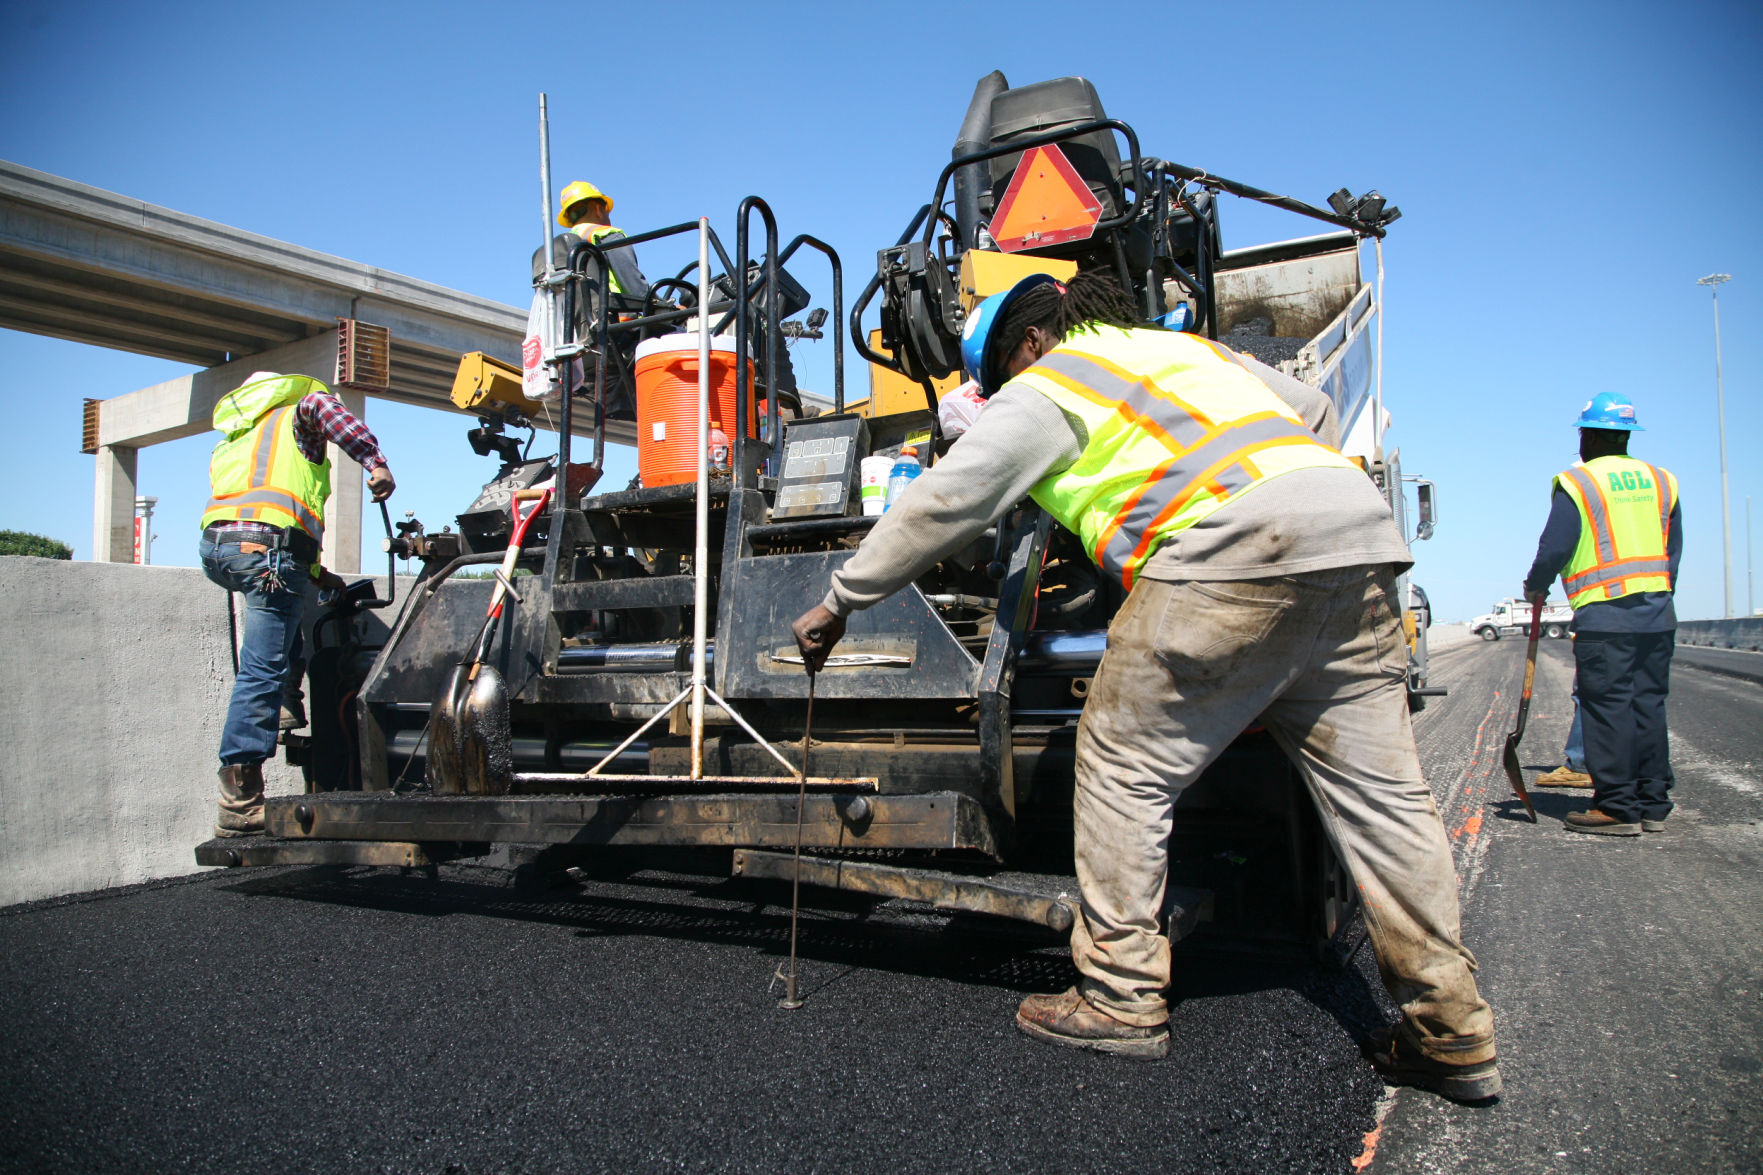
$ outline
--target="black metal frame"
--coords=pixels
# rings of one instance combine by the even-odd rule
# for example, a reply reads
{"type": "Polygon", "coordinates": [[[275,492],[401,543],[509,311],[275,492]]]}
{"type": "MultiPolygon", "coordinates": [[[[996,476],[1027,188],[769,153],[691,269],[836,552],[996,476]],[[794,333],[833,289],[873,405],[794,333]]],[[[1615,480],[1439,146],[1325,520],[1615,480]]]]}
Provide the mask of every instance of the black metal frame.
{"type": "MultiPolygon", "coordinates": [[[[1145,320],[1154,322],[1165,310],[1154,266],[1164,263],[1197,300],[1196,320],[1203,322],[1207,337],[1217,338],[1216,269],[1221,250],[1216,208],[1198,208],[1186,186],[1191,183],[1213,192],[1225,192],[1348,229],[1364,237],[1385,237],[1386,225],[1339,214],[1192,167],[1141,155],[1136,134],[1128,124],[1115,119],[1099,119],[952,158],[940,173],[932,202],[920,208],[893,248],[897,249],[920,234],[927,258],[934,256],[937,264],[949,263],[935,247],[936,225],[946,219],[940,211],[948,181],[965,167],[1106,131],[1125,137],[1129,152],[1119,179],[1130,189],[1132,200],[1120,214],[1097,221],[1093,235],[1111,234],[1114,265],[1123,288],[1134,288],[1125,247],[1118,231],[1141,219],[1151,199],[1153,241],[1168,245],[1168,223],[1171,197],[1201,225],[1198,273],[1190,273],[1174,261],[1172,248],[1152,249],[1152,268],[1146,271],[1145,320]]],[[[856,348],[865,361],[910,378],[901,357],[880,355],[868,347],[861,317],[884,282],[879,267],[853,304],[849,327],[856,348]]],[[[972,247],[952,228],[958,256],[972,247]]],[[[926,387],[934,409],[935,397],[926,387]]]]}

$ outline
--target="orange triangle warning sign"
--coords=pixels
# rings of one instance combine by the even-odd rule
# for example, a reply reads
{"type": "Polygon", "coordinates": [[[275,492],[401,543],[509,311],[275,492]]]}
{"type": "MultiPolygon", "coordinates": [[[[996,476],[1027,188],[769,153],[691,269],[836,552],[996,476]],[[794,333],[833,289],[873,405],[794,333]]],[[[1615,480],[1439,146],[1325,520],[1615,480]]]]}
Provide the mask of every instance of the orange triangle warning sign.
{"type": "Polygon", "coordinates": [[[1090,238],[1100,217],[1101,204],[1056,144],[1034,148],[1022,157],[992,220],[989,231],[1001,250],[1011,253],[1090,238]]]}

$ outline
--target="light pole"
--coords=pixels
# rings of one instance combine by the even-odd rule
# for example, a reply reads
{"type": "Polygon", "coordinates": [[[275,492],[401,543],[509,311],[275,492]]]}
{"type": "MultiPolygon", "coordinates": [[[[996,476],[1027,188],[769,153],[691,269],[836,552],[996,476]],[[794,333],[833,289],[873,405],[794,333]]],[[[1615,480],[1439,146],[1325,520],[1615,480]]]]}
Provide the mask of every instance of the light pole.
{"type": "Polygon", "coordinates": [[[1732,617],[1730,504],[1729,498],[1724,421],[1723,379],[1721,361],[1718,304],[1718,286],[1730,280],[1731,274],[1716,273],[1697,279],[1697,284],[1710,287],[1713,297],[1716,353],[1717,396],[1722,492],[1724,617],[1732,617]]]}

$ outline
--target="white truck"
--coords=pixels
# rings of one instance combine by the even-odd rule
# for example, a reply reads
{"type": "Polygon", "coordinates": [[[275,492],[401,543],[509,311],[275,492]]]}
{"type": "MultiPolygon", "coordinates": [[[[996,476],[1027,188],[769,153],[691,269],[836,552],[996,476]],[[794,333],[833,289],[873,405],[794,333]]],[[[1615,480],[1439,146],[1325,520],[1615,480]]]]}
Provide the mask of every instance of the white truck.
{"type": "MultiPolygon", "coordinates": [[[[1489,613],[1476,616],[1469,623],[1470,631],[1485,641],[1495,641],[1506,635],[1528,636],[1532,608],[1528,602],[1519,598],[1506,598],[1495,604],[1489,613]]],[[[1573,614],[1571,606],[1565,603],[1551,601],[1546,603],[1542,616],[1542,635],[1555,639],[1566,637],[1573,614]]]]}

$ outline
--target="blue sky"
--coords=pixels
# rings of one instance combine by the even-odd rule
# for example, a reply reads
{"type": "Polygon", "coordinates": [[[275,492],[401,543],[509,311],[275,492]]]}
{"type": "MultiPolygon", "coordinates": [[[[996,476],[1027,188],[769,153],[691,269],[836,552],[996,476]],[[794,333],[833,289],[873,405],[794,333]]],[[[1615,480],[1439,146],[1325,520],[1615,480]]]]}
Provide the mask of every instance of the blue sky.
{"type": "MultiPolygon", "coordinates": [[[[312,3],[295,6],[12,0],[0,9],[9,67],[0,78],[0,157],[195,215],[510,303],[526,304],[528,257],[537,240],[536,94],[550,93],[557,182],[589,177],[617,197],[616,221],[631,231],[708,215],[731,237],[733,208],[749,192],[768,198],[786,235],[811,231],[841,250],[852,294],[936,182],[976,78],[999,67],[1015,85],[1073,73],[1092,78],[1111,114],[1134,124],[1146,151],[1318,202],[1336,187],[1379,188],[1406,212],[1387,241],[1386,399],[1407,470],[1439,483],[1443,517],[1437,538],[1416,546],[1417,572],[1442,619],[1462,618],[1517,590],[1546,514],[1549,477],[1574,458],[1576,410],[1599,389],[1631,394],[1647,427],[1635,451],[1679,474],[1687,517],[1680,615],[1718,616],[1721,606],[1717,439],[1710,298],[1694,279],[1717,269],[1735,275],[1721,293],[1737,609],[1745,608],[1745,495],[1762,515],[1763,238],[1755,206],[1763,167],[1763,9],[1754,4],[1213,5],[699,4],[616,6],[312,3]]],[[[114,396],[184,372],[174,363],[0,330],[0,363],[14,442],[0,469],[0,528],[48,532],[90,555],[92,459],[78,453],[81,398],[114,396]]],[[[368,411],[401,483],[394,505],[438,528],[492,471],[463,444],[463,419],[375,402],[368,411]]],[[[194,564],[208,437],[143,450],[140,490],[160,497],[156,562],[194,564]]],[[[1226,247],[1309,233],[1310,223],[1232,200],[1223,210],[1226,247]]],[[[797,350],[809,386],[828,383],[828,343],[797,350]]],[[[800,274],[825,302],[826,282],[808,269],[800,274]]],[[[630,475],[628,453],[607,478],[630,475]]]]}

